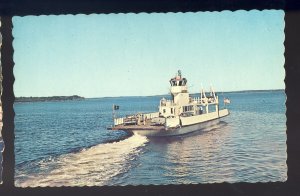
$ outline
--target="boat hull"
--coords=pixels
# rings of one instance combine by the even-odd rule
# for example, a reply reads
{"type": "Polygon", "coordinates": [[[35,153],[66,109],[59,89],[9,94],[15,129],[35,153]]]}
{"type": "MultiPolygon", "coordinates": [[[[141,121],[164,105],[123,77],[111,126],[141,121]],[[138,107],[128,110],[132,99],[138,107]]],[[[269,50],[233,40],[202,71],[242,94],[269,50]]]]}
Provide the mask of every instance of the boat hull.
{"type": "Polygon", "coordinates": [[[214,112],[197,116],[183,117],[180,120],[180,125],[178,124],[177,126],[171,127],[166,127],[162,125],[157,126],[153,126],[146,123],[145,125],[123,125],[123,124],[108,128],[108,129],[113,130],[122,130],[126,132],[137,134],[145,136],[172,136],[185,134],[200,130],[217,124],[220,122],[220,119],[225,117],[229,115],[229,111],[226,109],[224,109],[217,112],[214,112]]]}
{"type": "Polygon", "coordinates": [[[134,134],[138,134],[140,135],[153,137],[160,136],[172,136],[181,135],[197,131],[201,131],[200,130],[217,124],[220,122],[220,118],[219,118],[205,122],[200,123],[186,126],[175,128],[170,129],[166,130],[133,130],[129,132],[133,132],[134,134]]]}

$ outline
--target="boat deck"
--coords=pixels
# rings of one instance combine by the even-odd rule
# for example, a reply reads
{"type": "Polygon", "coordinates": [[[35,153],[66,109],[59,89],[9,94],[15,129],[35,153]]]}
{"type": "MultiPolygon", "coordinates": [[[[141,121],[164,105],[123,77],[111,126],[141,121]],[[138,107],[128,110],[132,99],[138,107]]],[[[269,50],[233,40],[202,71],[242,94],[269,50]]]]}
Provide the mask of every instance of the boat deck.
{"type": "Polygon", "coordinates": [[[139,124],[122,124],[111,127],[108,127],[108,129],[113,130],[129,130],[127,131],[136,130],[157,130],[157,131],[161,130],[165,130],[165,127],[162,125],[156,125],[151,122],[151,120],[146,120],[145,125],[144,122],[142,122],[139,124]]]}

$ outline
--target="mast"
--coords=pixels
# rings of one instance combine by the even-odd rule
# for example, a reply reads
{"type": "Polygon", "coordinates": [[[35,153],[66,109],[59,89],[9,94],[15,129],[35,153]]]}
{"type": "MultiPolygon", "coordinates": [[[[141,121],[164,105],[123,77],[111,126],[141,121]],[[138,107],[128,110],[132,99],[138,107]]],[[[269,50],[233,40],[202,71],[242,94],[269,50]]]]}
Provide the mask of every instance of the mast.
{"type": "Polygon", "coordinates": [[[115,121],[115,105],[113,103],[112,108],[112,118],[115,125],[114,119],[115,121]]]}
{"type": "Polygon", "coordinates": [[[113,104],[112,107],[112,115],[113,121],[115,124],[116,114],[116,109],[117,111],[119,109],[119,105],[117,105],[113,104]]]}

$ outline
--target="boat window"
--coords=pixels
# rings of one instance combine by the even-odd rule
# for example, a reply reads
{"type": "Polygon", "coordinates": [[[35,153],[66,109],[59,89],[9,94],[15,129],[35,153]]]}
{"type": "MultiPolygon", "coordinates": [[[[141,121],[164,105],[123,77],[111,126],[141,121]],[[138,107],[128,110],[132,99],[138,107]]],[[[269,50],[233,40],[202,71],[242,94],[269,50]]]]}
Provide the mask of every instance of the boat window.
{"type": "Polygon", "coordinates": [[[179,81],[179,86],[182,86],[182,81],[179,81]]]}
{"type": "Polygon", "coordinates": [[[188,110],[188,106],[183,106],[183,112],[189,111],[188,110]]]}
{"type": "Polygon", "coordinates": [[[193,106],[183,106],[183,112],[193,111],[191,110],[193,110],[193,106]]]}
{"type": "Polygon", "coordinates": [[[171,108],[171,114],[173,114],[173,108],[171,108]]]}
{"type": "Polygon", "coordinates": [[[166,111],[166,109],[163,109],[163,113],[167,112],[166,111]]]}

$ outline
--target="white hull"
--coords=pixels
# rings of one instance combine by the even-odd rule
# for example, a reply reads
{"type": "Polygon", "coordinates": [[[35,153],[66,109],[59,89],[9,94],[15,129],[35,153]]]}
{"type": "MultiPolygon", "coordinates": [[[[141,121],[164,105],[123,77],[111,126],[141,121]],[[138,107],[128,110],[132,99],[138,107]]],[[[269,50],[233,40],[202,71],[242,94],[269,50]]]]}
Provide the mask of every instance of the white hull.
{"type": "MultiPolygon", "coordinates": [[[[203,88],[199,97],[191,97],[188,92],[187,85],[187,80],[181,76],[181,71],[179,70],[177,75],[169,81],[171,85],[170,91],[172,95],[172,100],[168,100],[164,98],[160,100],[159,111],[154,113],[143,114],[139,113],[135,115],[127,116],[123,118],[114,118],[114,125],[108,128],[111,130],[123,130],[132,133],[147,136],[169,136],[185,134],[199,130],[219,123],[219,119],[228,115],[230,115],[228,109],[219,109],[219,99],[212,88],[210,94],[206,94],[203,88]]],[[[113,113],[115,109],[115,105],[113,105],[113,113]]]]}
{"type": "Polygon", "coordinates": [[[185,134],[200,130],[214,125],[218,124],[220,120],[220,118],[219,118],[205,122],[200,123],[192,125],[181,127],[175,129],[167,130],[134,130],[132,131],[133,133],[145,136],[172,136],[185,134]]]}

